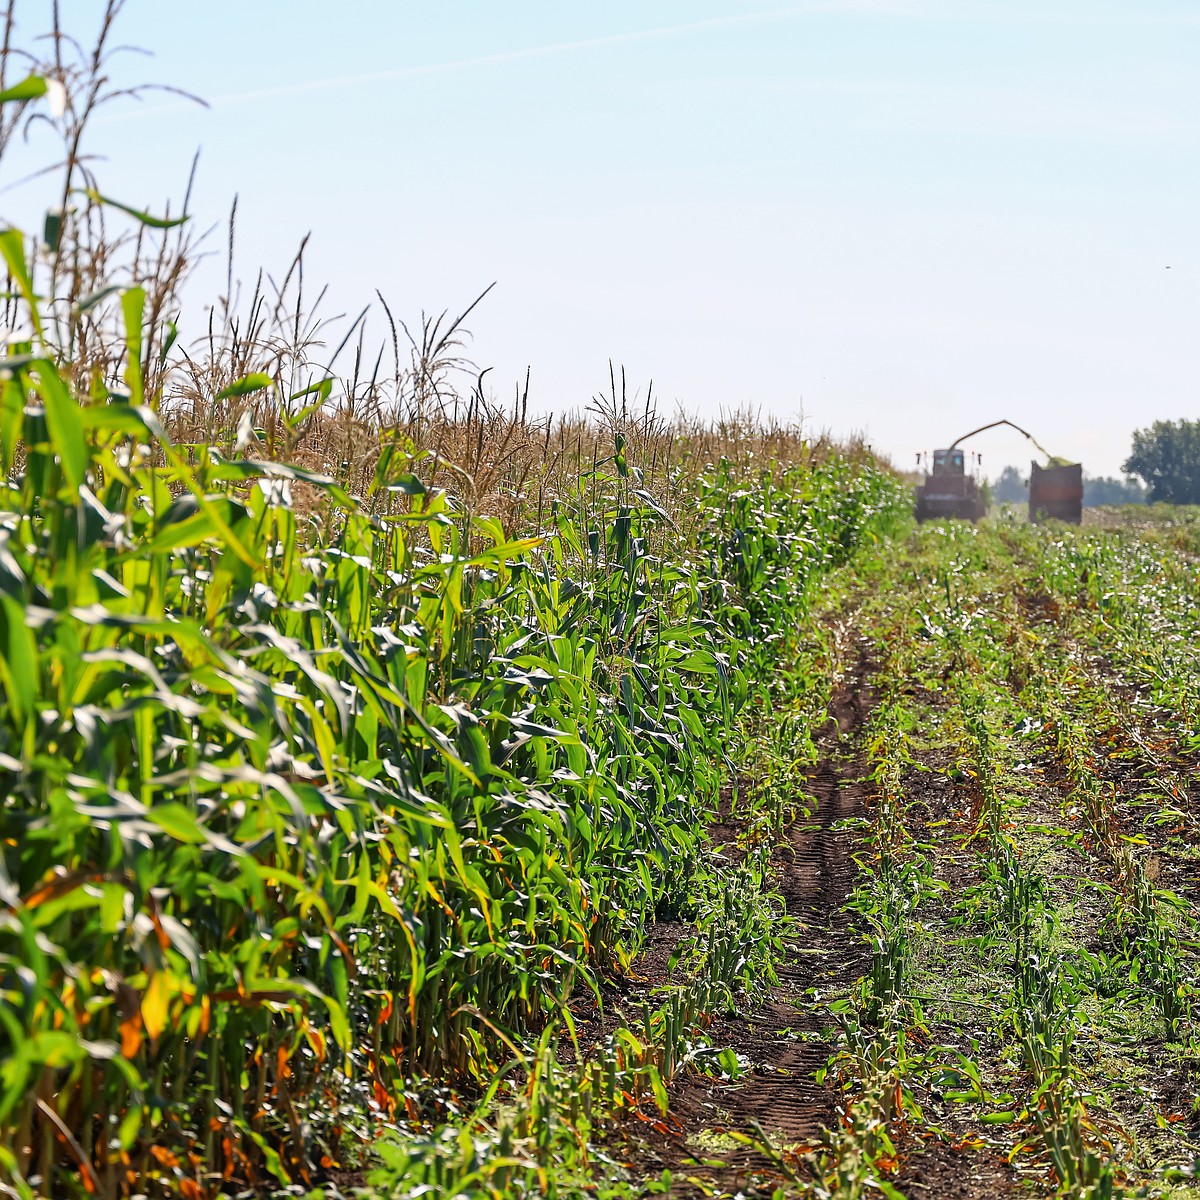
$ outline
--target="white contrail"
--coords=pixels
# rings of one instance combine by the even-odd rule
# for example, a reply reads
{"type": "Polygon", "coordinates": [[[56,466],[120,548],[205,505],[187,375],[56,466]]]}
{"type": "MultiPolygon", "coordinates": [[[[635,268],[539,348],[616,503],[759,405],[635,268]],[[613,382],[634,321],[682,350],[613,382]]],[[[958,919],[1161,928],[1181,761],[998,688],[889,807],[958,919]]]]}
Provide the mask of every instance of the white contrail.
{"type": "MultiPolygon", "coordinates": [[[[214,108],[245,102],[453,71],[479,66],[496,65],[589,49],[656,39],[673,35],[786,18],[808,13],[839,11],[898,11],[899,6],[886,0],[814,0],[808,3],[797,3],[788,7],[705,19],[668,26],[506,51],[432,64],[416,65],[299,82],[213,97],[208,103],[214,108]]],[[[184,110],[191,106],[181,103],[132,110],[103,117],[106,122],[184,110]]]]}

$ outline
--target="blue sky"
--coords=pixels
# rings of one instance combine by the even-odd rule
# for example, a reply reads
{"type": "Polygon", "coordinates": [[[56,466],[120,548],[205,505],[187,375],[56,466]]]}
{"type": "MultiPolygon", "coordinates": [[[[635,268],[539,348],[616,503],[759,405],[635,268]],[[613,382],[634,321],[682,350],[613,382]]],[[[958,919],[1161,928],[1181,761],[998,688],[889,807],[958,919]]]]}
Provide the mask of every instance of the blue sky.
{"type": "MultiPolygon", "coordinates": [[[[1198,415],[1200,274],[1200,9],[1190,0],[913,0],[806,3],[734,0],[585,4],[475,0],[447,3],[210,0],[203,5],[128,0],[120,33],[156,57],[125,60],[119,78],[168,81],[208,98],[208,111],[164,99],[118,108],[93,132],[108,192],[150,205],[180,191],[194,150],[202,149],[195,219],[217,224],[238,192],[240,269],[280,271],[310,229],[309,277],[329,282],[335,308],[358,309],[380,289],[398,314],[463,307],[494,279],[498,286],[471,319],[474,355],[504,396],[532,365],[532,402],[542,409],[580,408],[605,385],[610,357],[643,389],[652,378],[661,403],[712,413],[746,403],[841,433],[859,429],[899,464],[981,422],[1008,415],[1097,474],[1117,470],[1133,429],[1153,419],[1198,415]]],[[[979,442],[988,470],[1029,459],[1022,441],[999,433],[979,442]]],[[[218,286],[216,270],[197,279],[196,305],[218,286]]]]}

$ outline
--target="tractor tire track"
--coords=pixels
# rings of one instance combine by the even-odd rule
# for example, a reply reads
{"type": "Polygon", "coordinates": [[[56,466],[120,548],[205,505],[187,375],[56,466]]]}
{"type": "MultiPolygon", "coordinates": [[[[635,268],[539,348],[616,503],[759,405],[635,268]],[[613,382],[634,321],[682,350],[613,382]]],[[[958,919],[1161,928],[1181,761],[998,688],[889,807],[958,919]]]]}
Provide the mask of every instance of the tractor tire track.
{"type": "Polygon", "coordinates": [[[831,991],[861,977],[868,954],[842,907],[855,885],[857,869],[853,856],[864,834],[854,821],[866,816],[869,793],[858,735],[875,702],[865,650],[860,650],[850,675],[835,688],[825,726],[818,739],[820,757],[808,775],[808,791],[816,807],[792,822],[773,851],[774,885],[797,925],[777,970],[778,983],[766,1000],[746,1013],[716,1018],[708,1031],[714,1045],[731,1047],[750,1068],[735,1084],[698,1076],[683,1076],[670,1088],[672,1132],[646,1133],[628,1148],[637,1173],[646,1177],[672,1170],[672,1197],[718,1193],[769,1194],[839,1120],[838,1093],[815,1078],[828,1059],[830,1022],[822,1003],[831,991]],[[737,1144],[730,1135],[748,1135],[778,1149],[778,1159],[754,1145],[737,1144]]]}

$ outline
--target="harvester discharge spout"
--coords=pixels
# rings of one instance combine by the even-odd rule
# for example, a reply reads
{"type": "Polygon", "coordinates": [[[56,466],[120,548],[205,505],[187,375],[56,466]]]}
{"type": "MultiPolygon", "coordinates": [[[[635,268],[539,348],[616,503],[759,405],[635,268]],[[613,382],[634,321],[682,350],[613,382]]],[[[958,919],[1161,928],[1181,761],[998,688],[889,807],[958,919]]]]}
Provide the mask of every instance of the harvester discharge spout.
{"type": "Polygon", "coordinates": [[[958,446],[975,435],[1000,426],[1008,426],[1025,436],[1048,461],[1044,468],[1036,460],[1031,462],[1029,501],[1029,519],[1034,522],[1050,518],[1079,524],[1082,518],[1082,465],[1053,456],[1027,431],[1011,420],[1001,419],[981,426],[955,439],[946,450],[935,450],[923,483],[916,488],[915,514],[918,521],[947,517],[977,521],[987,510],[979,479],[967,472],[964,453],[958,446]]]}

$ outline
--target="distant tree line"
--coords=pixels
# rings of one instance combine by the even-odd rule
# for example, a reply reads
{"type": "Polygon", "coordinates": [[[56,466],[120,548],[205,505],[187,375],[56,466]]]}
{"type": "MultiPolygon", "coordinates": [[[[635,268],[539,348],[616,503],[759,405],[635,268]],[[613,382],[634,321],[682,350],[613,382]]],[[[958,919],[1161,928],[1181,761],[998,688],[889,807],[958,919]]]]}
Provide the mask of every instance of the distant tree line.
{"type": "Polygon", "coordinates": [[[1132,452],[1123,465],[1124,472],[1140,477],[1148,487],[1150,501],[1177,504],[1200,504],[1200,420],[1180,420],[1176,421],[1156,421],[1150,428],[1134,431],[1132,443],[1132,452]]]}
{"type": "MultiPolygon", "coordinates": [[[[1135,479],[1089,476],[1085,471],[1083,505],[1089,507],[1103,505],[1136,504],[1146,503],[1148,498],[1147,489],[1135,479]]],[[[1011,465],[1004,468],[997,479],[988,483],[992,500],[997,503],[1027,504],[1028,500],[1028,480],[1017,467],[1011,465]]]]}
{"type": "Polygon", "coordinates": [[[1137,480],[1126,476],[1123,480],[1112,477],[1090,477],[1085,472],[1083,506],[1090,507],[1105,505],[1136,504],[1145,504],[1149,500],[1147,489],[1137,480]]]}
{"type": "Polygon", "coordinates": [[[1004,468],[998,478],[989,482],[990,496],[995,503],[1023,504],[1028,502],[1028,480],[1024,478],[1017,467],[1010,465],[1004,468]]]}

